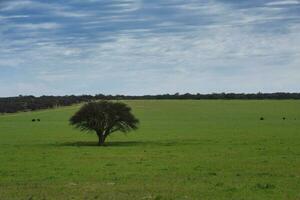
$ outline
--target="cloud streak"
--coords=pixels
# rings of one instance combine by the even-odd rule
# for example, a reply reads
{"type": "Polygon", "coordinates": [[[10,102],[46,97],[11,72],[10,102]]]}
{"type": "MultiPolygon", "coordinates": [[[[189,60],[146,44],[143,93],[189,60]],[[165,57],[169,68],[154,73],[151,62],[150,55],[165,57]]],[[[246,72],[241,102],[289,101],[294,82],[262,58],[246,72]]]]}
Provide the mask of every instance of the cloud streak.
{"type": "Polygon", "coordinates": [[[296,0],[287,0],[283,1],[274,1],[266,3],[267,6],[275,6],[290,5],[296,5],[300,4],[300,1],[296,0]]]}

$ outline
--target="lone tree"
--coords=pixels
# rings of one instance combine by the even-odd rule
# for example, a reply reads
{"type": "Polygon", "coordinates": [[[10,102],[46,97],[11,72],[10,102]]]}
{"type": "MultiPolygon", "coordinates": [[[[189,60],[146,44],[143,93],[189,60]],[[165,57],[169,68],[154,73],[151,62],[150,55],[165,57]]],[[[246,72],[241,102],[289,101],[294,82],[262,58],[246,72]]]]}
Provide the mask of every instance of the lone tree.
{"type": "Polygon", "coordinates": [[[107,136],[112,133],[116,131],[120,131],[125,133],[138,128],[139,121],[131,112],[131,108],[126,105],[126,104],[118,102],[101,101],[99,102],[94,102],[88,103],[81,107],[81,109],[74,114],[70,119],[70,124],[83,131],[95,131],[97,134],[99,140],[98,145],[101,146],[103,145],[107,136]]]}

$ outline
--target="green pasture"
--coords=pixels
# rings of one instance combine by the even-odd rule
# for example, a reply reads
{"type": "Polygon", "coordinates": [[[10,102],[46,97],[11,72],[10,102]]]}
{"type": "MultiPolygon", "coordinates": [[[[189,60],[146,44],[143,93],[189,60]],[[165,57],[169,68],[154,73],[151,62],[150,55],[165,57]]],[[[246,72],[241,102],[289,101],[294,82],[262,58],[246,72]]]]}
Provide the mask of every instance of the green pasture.
{"type": "Polygon", "coordinates": [[[0,116],[0,200],[21,199],[27,200],[40,199],[113,199],[117,200],[130,199],[152,200],[176,199],[180,200],[189,199],[207,199],[264,200],[268,199],[277,200],[289,199],[294,200],[300,199],[300,101],[286,100],[282,101],[268,100],[257,101],[239,100],[147,100],[143,101],[126,101],[132,108],[135,114],[141,121],[140,130],[126,134],[115,133],[107,138],[107,147],[97,147],[97,135],[82,133],[68,125],[68,119],[80,106],[74,106],[55,109],[4,115],[0,116]],[[40,118],[41,122],[32,122],[32,118],[40,118]],[[264,120],[259,119],[264,116],[264,120]]]}

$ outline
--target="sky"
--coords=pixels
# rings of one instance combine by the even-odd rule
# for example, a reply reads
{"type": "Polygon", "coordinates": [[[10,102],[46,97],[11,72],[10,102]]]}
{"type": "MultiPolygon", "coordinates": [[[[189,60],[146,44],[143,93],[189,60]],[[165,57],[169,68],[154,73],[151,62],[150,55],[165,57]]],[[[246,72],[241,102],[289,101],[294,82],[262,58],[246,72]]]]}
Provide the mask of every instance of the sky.
{"type": "Polygon", "coordinates": [[[300,0],[128,0],[0,0],[0,96],[34,95],[107,94],[124,94],[133,95],[177,93],[243,92],[247,93],[266,92],[300,92],[300,0]]]}

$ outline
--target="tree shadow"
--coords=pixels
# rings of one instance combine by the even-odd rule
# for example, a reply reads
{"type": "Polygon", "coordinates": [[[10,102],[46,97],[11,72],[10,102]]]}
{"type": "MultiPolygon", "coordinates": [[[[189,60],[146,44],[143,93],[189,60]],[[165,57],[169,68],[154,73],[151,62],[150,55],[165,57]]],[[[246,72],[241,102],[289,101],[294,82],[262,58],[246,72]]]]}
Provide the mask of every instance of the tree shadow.
{"type": "MultiPolygon", "coordinates": [[[[163,146],[167,147],[167,146],[186,145],[197,145],[201,144],[199,142],[191,141],[107,141],[109,142],[105,142],[103,147],[118,147],[145,146],[163,146]]],[[[68,142],[57,144],[59,146],[80,147],[99,147],[98,143],[94,141],[79,141],[75,142],[68,142]]]]}
{"type": "MultiPolygon", "coordinates": [[[[144,145],[148,142],[129,141],[126,141],[122,142],[105,142],[103,146],[106,147],[118,147],[135,146],[139,146],[144,145]]],[[[78,147],[99,147],[98,143],[93,141],[78,141],[76,142],[68,142],[59,144],[59,146],[71,146],[78,147]]]]}

